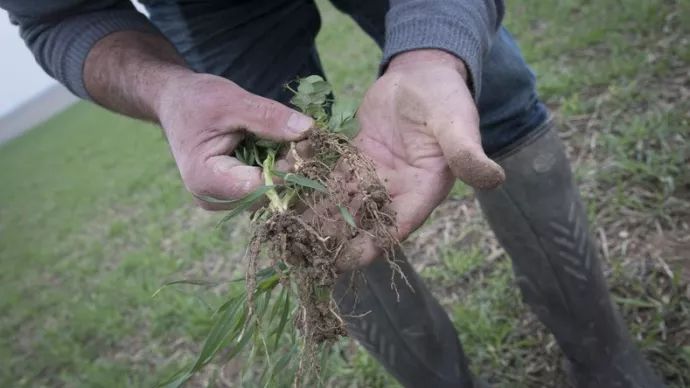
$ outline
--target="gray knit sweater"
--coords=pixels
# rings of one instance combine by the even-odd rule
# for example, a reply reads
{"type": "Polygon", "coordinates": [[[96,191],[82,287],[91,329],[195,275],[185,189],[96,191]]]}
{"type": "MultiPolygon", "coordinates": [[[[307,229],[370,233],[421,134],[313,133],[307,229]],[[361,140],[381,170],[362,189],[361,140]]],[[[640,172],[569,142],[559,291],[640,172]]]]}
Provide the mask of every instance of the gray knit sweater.
{"type": "MultiPolygon", "coordinates": [[[[13,23],[19,26],[20,34],[40,65],[47,73],[83,99],[91,99],[84,86],[83,71],[85,59],[91,47],[100,39],[113,32],[125,30],[135,30],[161,34],[145,16],[137,11],[129,0],[0,0],[0,8],[7,10],[13,23]]],[[[465,62],[471,77],[472,93],[476,96],[480,88],[482,58],[486,55],[504,14],[504,0],[390,0],[390,8],[386,22],[386,38],[382,61],[383,66],[396,54],[414,49],[425,48],[441,49],[455,54],[465,62]]],[[[144,4],[152,0],[140,0],[144,4]]],[[[176,0],[157,0],[174,2],[176,0]]]]}

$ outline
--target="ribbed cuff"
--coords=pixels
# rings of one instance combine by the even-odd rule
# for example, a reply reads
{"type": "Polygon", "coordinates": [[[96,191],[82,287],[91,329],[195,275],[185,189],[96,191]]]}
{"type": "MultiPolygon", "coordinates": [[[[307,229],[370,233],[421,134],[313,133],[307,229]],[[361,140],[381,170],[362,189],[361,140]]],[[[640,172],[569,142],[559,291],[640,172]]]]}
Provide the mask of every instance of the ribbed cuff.
{"type": "Polygon", "coordinates": [[[464,62],[468,72],[468,86],[476,102],[481,86],[481,80],[482,58],[488,50],[490,45],[490,37],[496,31],[488,29],[494,27],[479,16],[475,10],[471,9],[463,2],[434,2],[413,0],[392,8],[387,16],[386,42],[384,48],[380,72],[384,72],[392,57],[403,52],[419,49],[436,49],[443,50],[455,55],[464,62]]]}
{"type": "Polygon", "coordinates": [[[161,35],[160,31],[143,15],[136,10],[111,10],[86,13],[72,17],[58,26],[62,33],[56,34],[55,45],[52,50],[53,62],[57,64],[55,78],[62,83],[73,93],[80,98],[93,101],[85,88],[84,79],[84,65],[88,54],[92,47],[101,39],[114,32],[132,30],[151,33],[161,35]]]}

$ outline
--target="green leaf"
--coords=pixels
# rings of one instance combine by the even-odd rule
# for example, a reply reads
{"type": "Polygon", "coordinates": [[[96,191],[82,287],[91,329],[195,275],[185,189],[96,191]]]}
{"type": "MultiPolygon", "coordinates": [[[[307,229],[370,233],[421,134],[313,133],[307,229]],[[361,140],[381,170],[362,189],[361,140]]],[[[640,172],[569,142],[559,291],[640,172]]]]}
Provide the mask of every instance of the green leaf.
{"type": "Polygon", "coordinates": [[[235,304],[236,304],[241,295],[237,295],[237,296],[232,297],[221,305],[216,311],[213,316],[212,318],[214,318],[218,315],[222,313],[231,307],[235,304]]]}
{"type": "Polygon", "coordinates": [[[328,95],[331,93],[332,89],[329,83],[325,81],[322,77],[315,75],[299,79],[299,84],[295,96],[291,99],[291,103],[298,107],[307,114],[314,113],[318,114],[321,107],[326,101],[328,95]]]}
{"type": "Polygon", "coordinates": [[[256,146],[264,148],[274,149],[273,150],[277,149],[280,144],[279,142],[267,139],[260,139],[255,142],[256,146]]]}
{"type": "Polygon", "coordinates": [[[219,225],[225,222],[246,210],[255,202],[258,200],[270,190],[276,186],[270,185],[266,185],[256,189],[251,193],[240,199],[221,203],[237,203],[237,206],[233,209],[227,214],[223,218],[219,223],[219,225]]]}
{"type": "Polygon", "coordinates": [[[271,376],[275,375],[281,372],[297,354],[299,350],[298,346],[293,346],[290,350],[283,355],[274,366],[271,372],[271,376]]]}
{"type": "Polygon", "coordinates": [[[239,147],[234,150],[234,157],[240,161],[242,163],[246,165],[247,163],[244,153],[244,148],[239,148],[239,147]]]}
{"type": "Polygon", "coordinates": [[[358,120],[353,118],[340,125],[339,129],[336,131],[351,139],[355,137],[359,131],[360,127],[358,120]]]}
{"type": "Polygon", "coordinates": [[[356,224],[354,219],[347,209],[343,206],[342,205],[338,205],[338,207],[346,222],[354,228],[357,228],[356,224]]]}
{"type": "Polygon", "coordinates": [[[260,167],[263,167],[261,154],[258,149],[255,142],[252,142],[251,153],[252,153],[252,157],[260,167]]]}
{"type": "Polygon", "coordinates": [[[331,131],[336,132],[341,132],[340,127],[345,123],[354,118],[358,107],[357,102],[350,100],[344,101],[336,101],[333,106],[331,112],[331,117],[328,126],[331,131]]]}
{"type": "Polygon", "coordinates": [[[216,383],[216,382],[218,379],[219,374],[219,370],[217,368],[213,373],[213,375],[209,378],[207,383],[206,388],[212,388],[217,386],[216,383]]]}
{"type": "Polygon", "coordinates": [[[323,121],[324,119],[327,115],[325,110],[321,104],[323,104],[323,102],[321,102],[321,103],[313,105],[309,105],[305,111],[303,112],[306,114],[314,118],[319,122],[323,121]]]}
{"type": "Polygon", "coordinates": [[[226,199],[221,199],[210,196],[198,194],[193,193],[194,196],[206,202],[213,203],[225,204],[240,203],[240,205],[245,202],[255,197],[254,201],[259,198],[266,192],[274,186],[264,186],[257,189],[253,192],[239,199],[228,200],[226,199]]]}
{"type": "Polygon", "coordinates": [[[313,75],[303,78],[303,82],[307,84],[312,84],[320,81],[324,81],[324,80],[321,76],[317,75],[313,75]]]}
{"type": "Polygon", "coordinates": [[[259,283],[256,290],[261,293],[263,292],[270,291],[278,285],[280,280],[280,275],[277,273],[267,279],[264,280],[259,283]]]}
{"type": "Polygon", "coordinates": [[[178,284],[185,284],[199,286],[214,286],[222,283],[223,282],[213,281],[200,280],[190,279],[182,279],[168,282],[164,284],[153,293],[151,297],[154,298],[165,288],[178,284]]]}
{"type": "Polygon", "coordinates": [[[228,336],[238,335],[232,328],[237,327],[238,323],[237,316],[235,315],[237,311],[243,309],[246,298],[238,298],[237,303],[233,306],[224,311],[222,315],[217,319],[206,339],[194,365],[189,372],[194,374],[211,361],[221,346],[228,336]]]}
{"type": "Polygon", "coordinates": [[[189,372],[184,372],[183,370],[179,370],[174,374],[166,380],[162,382],[157,385],[158,388],[178,388],[183,386],[192,376],[189,372]]]}
{"type": "Polygon", "coordinates": [[[192,377],[192,374],[186,373],[182,376],[176,378],[174,377],[160,384],[159,387],[164,388],[179,388],[183,387],[188,380],[192,377]]]}
{"type": "MultiPolygon", "coordinates": [[[[276,274],[275,270],[271,265],[270,267],[266,267],[256,272],[256,277],[257,281],[261,281],[270,277],[276,274]]],[[[282,262],[278,262],[278,267],[285,273],[287,269],[287,265],[282,262]]],[[[229,282],[237,282],[246,280],[244,276],[233,279],[229,282]]]]}
{"type": "Polygon", "coordinates": [[[320,97],[323,96],[323,98],[328,97],[326,96],[332,92],[332,89],[330,85],[330,84],[323,80],[319,81],[317,81],[312,84],[313,91],[310,93],[312,96],[316,96],[320,97]]]}
{"type": "Polygon", "coordinates": [[[260,209],[258,209],[253,212],[250,217],[250,222],[255,222],[261,218],[266,212],[266,210],[262,208],[260,209]]]}
{"type": "Polygon", "coordinates": [[[301,94],[297,94],[291,98],[290,103],[299,108],[303,111],[302,112],[306,113],[311,103],[311,100],[308,95],[301,94]]]}
{"type": "Polygon", "coordinates": [[[287,288],[283,287],[282,287],[277,299],[273,306],[269,319],[269,322],[274,322],[274,318],[275,319],[281,305],[281,300],[285,298],[285,294],[287,293],[287,288]]]}
{"type": "Polygon", "coordinates": [[[323,185],[315,181],[297,174],[291,173],[286,173],[279,171],[274,170],[272,173],[287,182],[293,183],[301,186],[308,187],[313,189],[324,193],[328,193],[328,189],[323,185]]]}
{"type": "Polygon", "coordinates": [[[265,291],[263,301],[261,305],[257,308],[257,315],[259,320],[261,321],[269,306],[272,293],[275,287],[271,287],[265,291]]]}
{"type": "Polygon", "coordinates": [[[273,352],[277,351],[282,335],[288,320],[288,316],[290,311],[290,292],[287,292],[284,300],[282,310],[281,319],[277,328],[275,332],[275,341],[273,347],[273,352]]]}

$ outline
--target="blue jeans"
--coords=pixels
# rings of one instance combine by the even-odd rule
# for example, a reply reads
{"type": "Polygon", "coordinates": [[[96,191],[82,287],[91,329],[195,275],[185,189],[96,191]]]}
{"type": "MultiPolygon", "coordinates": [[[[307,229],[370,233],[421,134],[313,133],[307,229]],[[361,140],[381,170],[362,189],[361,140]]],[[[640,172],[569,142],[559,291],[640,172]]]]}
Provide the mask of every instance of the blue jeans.
{"type": "MultiPolygon", "coordinates": [[[[152,21],[176,47],[193,69],[226,77],[252,93],[286,103],[292,94],[282,86],[298,78],[318,73],[326,79],[315,44],[315,38],[321,26],[320,13],[312,0],[228,0],[221,2],[199,2],[146,4],[152,21]]],[[[535,75],[526,63],[514,39],[505,28],[500,28],[491,50],[483,62],[482,85],[478,102],[483,146],[486,153],[491,156],[514,144],[546,121],[547,111],[535,89],[535,75]]],[[[388,0],[331,0],[335,7],[347,14],[382,48],[385,36],[385,15],[388,9],[388,0]]]]}

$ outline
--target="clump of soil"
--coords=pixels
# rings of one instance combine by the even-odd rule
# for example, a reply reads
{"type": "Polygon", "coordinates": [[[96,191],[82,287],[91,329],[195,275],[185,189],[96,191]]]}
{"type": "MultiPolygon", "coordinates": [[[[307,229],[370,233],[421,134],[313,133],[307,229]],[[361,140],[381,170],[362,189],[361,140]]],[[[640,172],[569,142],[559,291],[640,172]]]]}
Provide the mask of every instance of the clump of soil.
{"type": "Polygon", "coordinates": [[[363,234],[368,235],[402,277],[403,273],[393,261],[391,253],[398,242],[393,234],[396,226],[395,215],[388,207],[391,199],[379,179],[371,161],[357,150],[347,137],[315,127],[308,134],[306,140],[311,150],[310,155],[300,155],[293,144],[289,152],[294,160],[294,173],[319,183],[327,188],[327,192],[314,190],[300,196],[298,205],[282,212],[274,212],[255,229],[248,254],[247,285],[251,311],[253,290],[256,286],[256,270],[259,251],[265,247],[272,265],[281,275],[281,282],[296,281],[299,295],[299,305],[294,318],[295,325],[305,341],[295,382],[295,386],[305,370],[319,370],[314,360],[317,346],[324,343],[331,344],[348,334],[347,324],[340,316],[337,304],[332,295],[338,276],[338,268],[342,268],[344,264],[359,261],[358,250],[353,241],[363,234]],[[289,269],[289,280],[279,269],[278,263],[284,263],[289,269]],[[347,208],[349,212],[344,212],[341,207],[347,208]]]}

